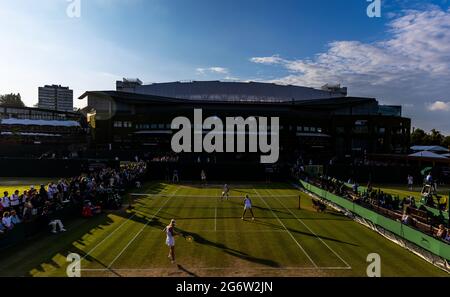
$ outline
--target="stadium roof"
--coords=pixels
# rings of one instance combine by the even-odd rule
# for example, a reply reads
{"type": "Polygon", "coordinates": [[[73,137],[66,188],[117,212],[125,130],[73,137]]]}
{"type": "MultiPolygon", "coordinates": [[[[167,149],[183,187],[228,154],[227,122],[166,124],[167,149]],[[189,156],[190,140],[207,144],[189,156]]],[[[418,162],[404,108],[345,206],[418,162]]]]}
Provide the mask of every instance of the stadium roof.
{"type": "Polygon", "coordinates": [[[143,85],[139,84],[135,84],[125,87],[120,87],[120,81],[117,85],[117,91],[121,91],[140,94],[191,100],[204,100],[209,101],[213,100],[226,101],[263,101],[276,102],[293,101],[339,97],[346,97],[346,89],[332,89],[324,90],[298,86],[288,85],[281,85],[272,83],[250,82],[235,82],[213,81],[192,81],[190,82],[178,82],[158,83],[143,85]]]}
{"type": "Polygon", "coordinates": [[[156,103],[197,103],[202,104],[206,103],[213,104],[231,103],[242,104],[259,104],[282,105],[293,105],[324,109],[334,109],[343,105],[349,106],[350,105],[356,105],[364,103],[374,103],[378,102],[374,98],[354,97],[340,97],[316,99],[294,101],[290,100],[280,101],[267,101],[263,100],[259,101],[243,100],[235,100],[237,101],[218,99],[198,99],[200,100],[165,97],[126,92],[110,91],[89,91],[80,96],[79,99],[83,99],[89,96],[95,96],[133,103],[151,102],[156,103]]]}

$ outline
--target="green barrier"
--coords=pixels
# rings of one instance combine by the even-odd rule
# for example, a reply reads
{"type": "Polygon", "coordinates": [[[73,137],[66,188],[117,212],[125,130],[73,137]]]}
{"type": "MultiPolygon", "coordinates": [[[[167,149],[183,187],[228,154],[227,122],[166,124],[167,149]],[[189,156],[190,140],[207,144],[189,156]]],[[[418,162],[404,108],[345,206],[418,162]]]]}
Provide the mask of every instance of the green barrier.
{"type": "Polygon", "coordinates": [[[397,221],[386,217],[352,202],[344,198],[338,196],[304,181],[300,180],[301,183],[304,188],[318,196],[332,202],[341,207],[346,209],[359,216],[401,237],[434,254],[447,260],[450,260],[450,245],[443,242],[397,221]]]}

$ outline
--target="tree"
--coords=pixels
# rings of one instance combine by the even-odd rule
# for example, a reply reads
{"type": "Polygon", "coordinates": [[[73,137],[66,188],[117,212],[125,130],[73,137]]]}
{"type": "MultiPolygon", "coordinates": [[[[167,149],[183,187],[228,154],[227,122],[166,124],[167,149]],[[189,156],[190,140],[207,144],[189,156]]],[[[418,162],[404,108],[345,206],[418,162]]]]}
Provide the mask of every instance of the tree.
{"type": "Polygon", "coordinates": [[[413,133],[411,135],[411,143],[415,145],[426,145],[429,139],[427,134],[424,130],[417,128],[419,129],[415,129],[413,133]]]}
{"type": "Polygon", "coordinates": [[[415,129],[411,134],[411,143],[414,145],[439,145],[445,147],[449,147],[450,149],[450,136],[445,136],[439,131],[435,129],[433,129],[428,133],[421,129],[415,129]]]}
{"type": "Polygon", "coordinates": [[[11,94],[4,95],[0,95],[0,106],[15,107],[25,107],[25,105],[21,99],[21,97],[20,93],[16,94],[11,93],[11,94]]]}
{"type": "Polygon", "coordinates": [[[433,145],[441,145],[444,139],[444,136],[440,133],[442,132],[435,130],[437,129],[432,129],[429,135],[430,139],[430,144],[433,145]]]}
{"type": "Polygon", "coordinates": [[[445,136],[442,142],[442,146],[448,148],[450,148],[450,136],[446,136],[446,138],[445,136]]]}

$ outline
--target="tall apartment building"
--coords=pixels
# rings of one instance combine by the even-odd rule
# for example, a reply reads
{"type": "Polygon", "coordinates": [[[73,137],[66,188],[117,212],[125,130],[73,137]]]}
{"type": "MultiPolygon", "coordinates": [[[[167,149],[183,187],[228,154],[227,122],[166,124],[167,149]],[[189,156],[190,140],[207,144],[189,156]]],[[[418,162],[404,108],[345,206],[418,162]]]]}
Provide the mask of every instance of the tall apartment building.
{"type": "Polygon", "coordinates": [[[73,111],[73,90],[69,89],[69,87],[63,87],[60,85],[46,85],[43,87],[39,87],[39,99],[38,106],[39,108],[55,110],[60,111],[73,111]]]}

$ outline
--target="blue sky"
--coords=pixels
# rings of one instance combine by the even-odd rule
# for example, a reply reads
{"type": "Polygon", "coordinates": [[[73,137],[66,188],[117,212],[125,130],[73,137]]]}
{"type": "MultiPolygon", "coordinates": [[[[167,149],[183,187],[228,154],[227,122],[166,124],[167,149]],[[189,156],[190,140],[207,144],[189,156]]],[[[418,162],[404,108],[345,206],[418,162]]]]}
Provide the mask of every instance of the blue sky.
{"type": "MultiPolygon", "coordinates": [[[[368,2],[364,0],[221,0],[81,0],[81,18],[69,18],[65,12],[70,0],[0,0],[0,24],[2,45],[0,49],[0,93],[20,92],[28,106],[37,102],[37,89],[40,85],[56,83],[71,86],[77,96],[87,90],[114,89],[115,80],[125,77],[138,77],[145,82],[221,79],[265,81],[320,87],[324,83],[340,83],[348,87],[351,95],[375,97],[385,104],[403,104],[405,115],[413,118],[413,125],[427,129],[436,128],[450,134],[450,96],[447,91],[450,78],[450,0],[382,0],[382,18],[368,18],[366,12],[368,2]]],[[[82,106],[84,102],[77,102],[77,106],[82,106]]]]}

